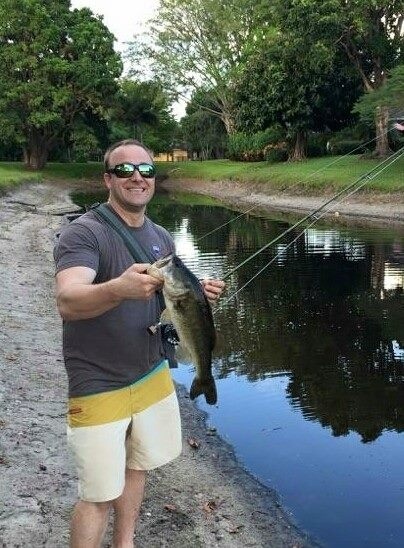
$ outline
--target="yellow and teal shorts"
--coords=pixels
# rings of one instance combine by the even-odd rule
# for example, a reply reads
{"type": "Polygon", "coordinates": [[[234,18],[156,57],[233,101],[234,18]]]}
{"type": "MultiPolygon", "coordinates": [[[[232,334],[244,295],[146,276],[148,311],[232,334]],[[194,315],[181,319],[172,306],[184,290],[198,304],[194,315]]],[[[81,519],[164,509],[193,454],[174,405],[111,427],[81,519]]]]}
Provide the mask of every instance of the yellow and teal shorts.
{"type": "Polygon", "coordinates": [[[75,459],[79,481],[79,497],[83,500],[94,502],[102,502],[118,498],[122,493],[125,482],[125,469],[150,470],[161,466],[173,460],[181,453],[182,445],[181,426],[178,402],[167,361],[163,362],[135,383],[124,388],[91,395],[70,398],[69,403],[67,432],[69,446],[75,459]]]}

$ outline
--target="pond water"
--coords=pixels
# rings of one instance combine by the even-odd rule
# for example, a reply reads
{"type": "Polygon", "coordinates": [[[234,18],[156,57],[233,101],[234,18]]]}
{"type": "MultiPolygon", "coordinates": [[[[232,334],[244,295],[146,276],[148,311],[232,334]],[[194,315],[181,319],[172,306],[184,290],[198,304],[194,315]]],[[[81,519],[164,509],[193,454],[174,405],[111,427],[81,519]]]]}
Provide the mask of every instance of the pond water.
{"type": "MultiPolygon", "coordinates": [[[[297,242],[286,248],[297,234],[292,232],[282,241],[259,255],[230,277],[226,297],[230,296],[277,255],[273,263],[234,298],[216,310],[215,318],[219,339],[213,365],[219,398],[216,406],[208,406],[200,397],[197,404],[208,413],[208,423],[233,446],[241,463],[264,483],[279,492],[281,502],[298,525],[326,547],[404,547],[404,232],[397,229],[377,228],[344,228],[322,225],[310,228],[297,242]]],[[[220,278],[258,249],[290,226],[286,220],[245,216],[204,237],[211,230],[237,217],[239,213],[199,197],[158,195],[149,207],[149,216],[174,234],[178,254],[197,276],[220,278]]],[[[181,364],[173,373],[175,379],[189,388],[193,377],[191,364],[181,364]]]]}

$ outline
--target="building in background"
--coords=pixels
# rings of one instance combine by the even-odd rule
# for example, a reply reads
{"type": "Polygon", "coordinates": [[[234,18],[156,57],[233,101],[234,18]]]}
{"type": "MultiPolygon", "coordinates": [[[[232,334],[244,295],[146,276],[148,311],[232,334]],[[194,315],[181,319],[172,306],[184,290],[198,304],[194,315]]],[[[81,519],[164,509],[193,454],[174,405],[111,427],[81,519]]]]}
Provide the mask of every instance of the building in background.
{"type": "Polygon", "coordinates": [[[188,160],[188,154],[187,150],[175,148],[166,152],[162,152],[154,156],[154,161],[159,162],[179,162],[188,160]]]}

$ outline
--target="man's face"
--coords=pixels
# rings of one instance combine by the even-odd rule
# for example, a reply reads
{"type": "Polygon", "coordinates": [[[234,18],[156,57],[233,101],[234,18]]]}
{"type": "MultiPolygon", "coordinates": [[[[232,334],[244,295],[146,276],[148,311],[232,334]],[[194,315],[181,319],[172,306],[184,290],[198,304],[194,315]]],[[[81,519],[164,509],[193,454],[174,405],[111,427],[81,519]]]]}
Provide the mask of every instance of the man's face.
{"type": "MultiPolygon", "coordinates": [[[[136,169],[133,174],[128,178],[119,178],[113,173],[109,174],[105,172],[104,177],[105,183],[110,192],[110,200],[117,203],[126,210],[132,212],[138,212],[145,209],[145,207],[152,197],[155,189],[155,178],[143,178],[136,169]]],[[[141,147],[134,145],[125,145],[113,150],[109,159],[109,167],[112,168],[121,163],[129,163],[136,164],[145,163],[149,164],[153,163],[151,158],[147,152],[141,147]]]]}

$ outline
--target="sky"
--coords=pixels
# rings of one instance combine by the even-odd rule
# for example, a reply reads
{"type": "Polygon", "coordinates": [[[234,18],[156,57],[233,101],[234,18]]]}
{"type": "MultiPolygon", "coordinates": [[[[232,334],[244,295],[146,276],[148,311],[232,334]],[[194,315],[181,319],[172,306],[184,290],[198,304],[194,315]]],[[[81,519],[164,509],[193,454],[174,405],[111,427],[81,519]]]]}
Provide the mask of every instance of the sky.
{"type": "Polygon", "coordinates": [[[122,51],[125,49],[124,42],[130,41],[135,34],[142,31],[144,23],[154,15],[159,4],[159,0],[97,0],[71,0],[71,7],[76,8],[89,7],[93,13],[103,16],[104,23],[115,36],[117,40],[117,50],[122,51]]]}
{"type": "MultiPolygon", "coordinates": [[[[159,4],[159,0],[71,0],[71,4],[72,8],[76,8],[89,7],[94,14],[103,15],[103,22],[116,37],[115,49],[122,53],[126,50],[125,42],[131,41],[134,35],[144,30],[144,23],[156,13],[159,4]]],[[[178,119],[182,117],[185,113],[185,103],[181,102],[173,106],[173,114],[178,119]]]]}

